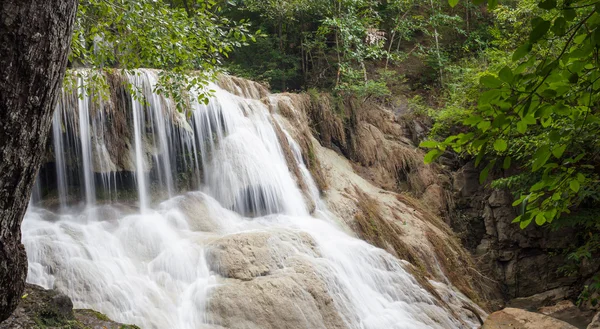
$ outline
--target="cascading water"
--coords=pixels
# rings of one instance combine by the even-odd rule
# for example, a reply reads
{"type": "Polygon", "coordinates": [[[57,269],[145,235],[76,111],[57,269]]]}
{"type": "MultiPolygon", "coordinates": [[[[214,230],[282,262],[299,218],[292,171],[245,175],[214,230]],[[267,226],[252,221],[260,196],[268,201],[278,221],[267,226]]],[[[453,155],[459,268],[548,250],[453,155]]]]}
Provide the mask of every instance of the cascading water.
{"type": "Polygon", "coordinates": [[[52,204],[52,192],[33,201],[23,223],[23,239],[29,258],[28,282],[61,290],[72,298],[76,307],[95,309],[118,321],[137,324],[143,328],[200,328],[214,324],[235,328],[267,328],[257,316],[243,308],[256,303],[276,312],[286,309],[286,314],[269,314],[285,320],[269,328],[456,328],[473,326],[444,307],[407,272],[403,263],[384,251],[346,234],[329,218],[295,141],[285,132],[285,140],[278,140],[268,108],[260,101],[235,96],[216,86],[209,86],[217,92],[206,106],[193,101],[191,118],[174,110],[172,103],[152,92],[157,80],[156,71],[142,70],[125,77],[142,94],[92,107],[89,95],[74,103],[69,92],[65,92],[54,117],[53,135],[54,165],[45,167],[46,175],[41,190],[57,189],[59,207],[52,204]],[[288,169],[280,143],[288,143],[298,164],[320,216],[316,218],[309,214],[304,198],[288,169]],[[255,282],[257,286],[272,279],[272,286],[253,295],[242,295],[243,289],[257,293],[246,281],[255,282]],[[320,294],[328,296],[322,306],[336,310],[332,314],[319,310],[310,299],[320,294]],[[263,242],[266,255],[262,263],[248,261],[246,257],[258,257],[253,248],[263,242]],[[83,210],[67,196],[77,188],[87,205],[83,210]],[[291,278],[289,289],[278,297],[276,286],[291,278]],[[285,295],[304,306],[286,308],[285,295]],[[237,302],[241,307],[218,307],[237,302]],[[301,283],[310,294],[295,286],[301,283]],[[136,193],[122,193],[128,189],[136,193]]]}

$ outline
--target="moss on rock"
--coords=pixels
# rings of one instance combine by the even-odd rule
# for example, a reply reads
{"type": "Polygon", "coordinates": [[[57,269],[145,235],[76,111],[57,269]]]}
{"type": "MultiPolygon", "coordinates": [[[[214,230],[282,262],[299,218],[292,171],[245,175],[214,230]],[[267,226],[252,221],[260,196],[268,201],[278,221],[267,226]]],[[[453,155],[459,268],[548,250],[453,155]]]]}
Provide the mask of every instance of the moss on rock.
{"type": "Polygon", "coordinates": [[[91,310],[73,310],[73,304],[69,297],[62,294],[55,290],[47,290],[41,287],[31,284],[27,284],[19,305],[13,314],[6,320],[0,324],[0,329],[140,329],[137,326],[118,323],[111,320],[104,314],[91,310]]]}

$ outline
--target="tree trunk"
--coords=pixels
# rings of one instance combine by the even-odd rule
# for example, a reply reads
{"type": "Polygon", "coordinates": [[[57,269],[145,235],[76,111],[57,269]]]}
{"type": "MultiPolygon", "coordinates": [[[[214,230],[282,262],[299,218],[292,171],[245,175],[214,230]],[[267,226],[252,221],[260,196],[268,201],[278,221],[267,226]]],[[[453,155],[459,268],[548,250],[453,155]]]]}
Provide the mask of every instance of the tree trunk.
{"type": "Polygon", "coordinates": [[[55,104],[64,76],[77,6],[77,0],[1,0],[0,5],[0,321],[5,320],[13,311],[21,298],[27,273],[27,260],[24,247],[21,243],[21,222],[26,210],[34,181],[41,162],[55,104]]]}

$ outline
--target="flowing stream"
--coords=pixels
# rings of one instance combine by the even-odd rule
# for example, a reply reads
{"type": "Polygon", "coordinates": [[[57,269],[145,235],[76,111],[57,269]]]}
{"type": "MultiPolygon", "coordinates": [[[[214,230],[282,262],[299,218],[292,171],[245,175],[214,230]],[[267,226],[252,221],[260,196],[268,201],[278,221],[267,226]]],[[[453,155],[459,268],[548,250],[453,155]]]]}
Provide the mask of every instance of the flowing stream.
{"type": "Polygon", "coordinates": [[[465,328],[475,326],[443,306],[414,279],[403,263],[387,253],[345,233],[319,200],[319,193],[302,159],[299,147],[286,131],[284,141],[278,138],[269,109],[260,101],[236,96],[214,85],[208,87],[216,91],[208,104],[192,102],[191,116],[178,112],[171,101],[153,93],[158,73],[151,70],[140,70],[120,78],[131,83],[139,94],[133,95],[112,86],[110,100],[95,101],[91,92],[80,98],[65,90],[55,113],[52,131],[52,161],[40,173],[37,190],[23,223],[23,240],[29,260],[28,282],[60,290],[72,298],[77,308],[93,308],[120,322],[136,324],[142,328],[215,328],[219,325],[234,328],[465,328]],[[244,265],[229,260],[245,250],[240,241],[249,241],[250,246],[262,238],[267,257],[261,258],[257,251],[244,254],[238,259],[243,263],[249,255],[257,260],[244,265]],[[303,176],[296,179],[288,169],[281,143],[288,143],[303,176]],[[273,282],[272,290],[253,290],[252,282],[258,284],[273,282]],[[309,193],[303,195],[295,179],[305,180],[309,193]],[[311,215],[306,202],[307,196],[317,207],[311,215]],[[253,273],[263,262],[268,269],[253,273]],[[297,289],[297,282],[303,282],[305,289],[297,289]],[[249,271],[250,278],[240,277],[249,271]],[[324,307],[334,311],[326,314],[324,307]]]}

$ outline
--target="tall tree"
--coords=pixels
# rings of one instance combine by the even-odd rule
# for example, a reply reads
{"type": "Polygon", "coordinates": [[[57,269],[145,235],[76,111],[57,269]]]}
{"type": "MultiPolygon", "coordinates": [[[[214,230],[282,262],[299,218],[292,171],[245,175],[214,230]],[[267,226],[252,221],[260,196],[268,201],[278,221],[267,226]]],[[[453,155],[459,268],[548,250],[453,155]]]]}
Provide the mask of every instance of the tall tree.
{"type": "Polygon", "coordinates": [[[24,247],[21,243],[21,232],[20,228],[37,172],[40,166],[55,104],[64,77],[77,7],[77,0],[3,0],[0,4],[0,321],[6,319],[16,307],[23,291],[27,272],[27,260],[24,247]]]}

